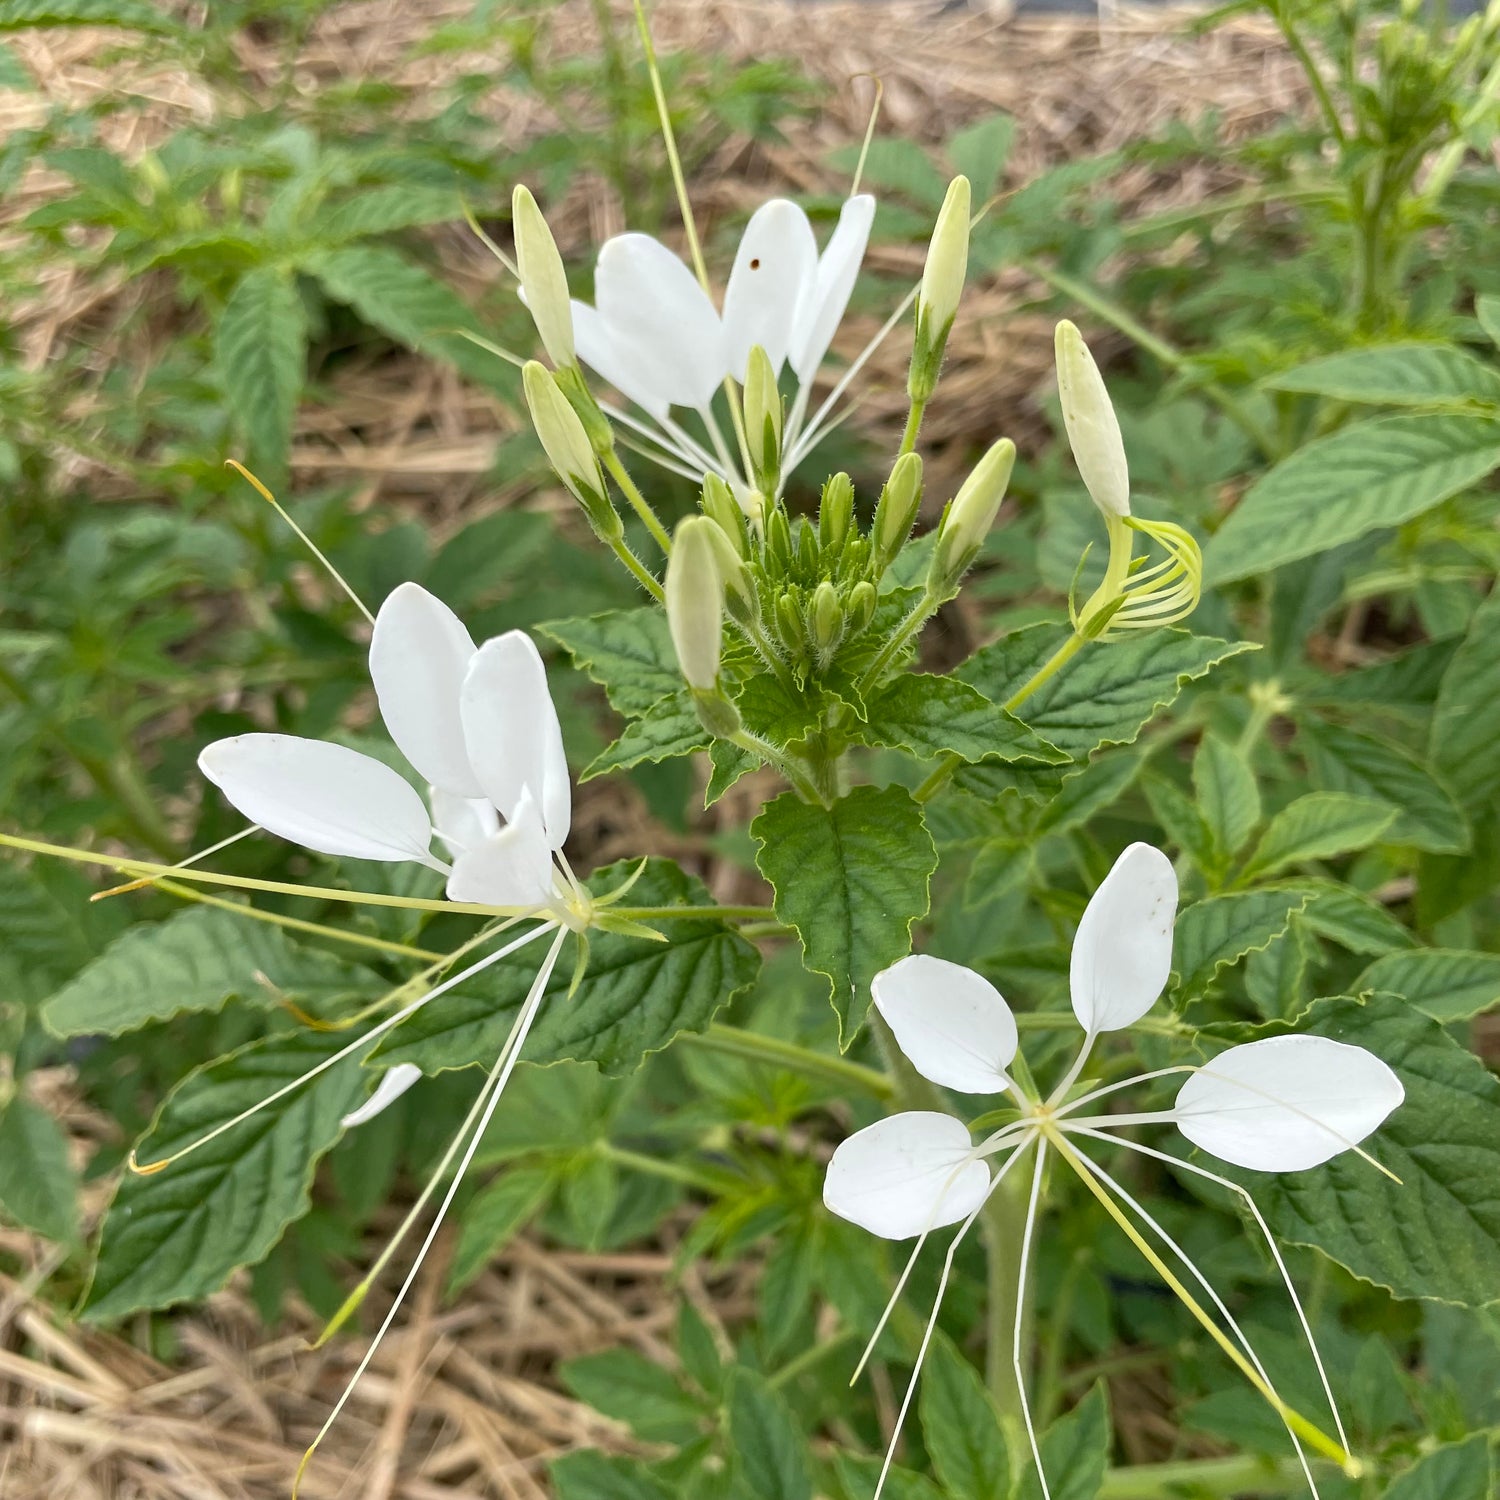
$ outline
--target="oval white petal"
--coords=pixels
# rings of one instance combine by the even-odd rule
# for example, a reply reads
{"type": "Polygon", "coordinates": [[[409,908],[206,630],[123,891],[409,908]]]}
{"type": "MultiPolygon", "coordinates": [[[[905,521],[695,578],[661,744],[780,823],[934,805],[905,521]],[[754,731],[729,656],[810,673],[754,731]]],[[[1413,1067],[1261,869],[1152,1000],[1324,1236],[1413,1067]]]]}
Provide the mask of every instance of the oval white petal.
{"type": "Polygon", "coordinates": [[[522,794],[513,819],[496,833],[457,855],[446,888],[450,900],[505,907],[533,907],[548,904],[553,894],[552,856],[538,812],[528,787],[522,794]]]}
{"type": "Polygon", "coordinates": [[[434,785],[428,789],[434,830],[454,855],[459,854],[499,832],[500,822],[496,809],[487,799],[470,799],[456,796],[434,785]]]}
{"type": "Polygon", "coordinates": [[[876,201],[872,195],[862,194],[849,198],[842,207],[838,224],[818,262],[817,271],[796,314],[796,328],[789,353],[792,366],[800,381],[808,381],[822,363],[848,305],[863,260],[875,214],[876,201]]]}
{"type": "Polygon", "coordinates": [[[467,629],[447,605],[416,583],[406,582],[390,593],[378,612],[370,644],[369,665],[382,717],[394,743],[425,780],[461,798],[477,798],[483,794],[466,756],[459,709],[459,688],[476,647],[467,629]]]}
{"type": "Polygon", "coordinates": [[[790,200],[774,199],[763,204],[747,222],[727,285],[723,309],[723,324],[729,373],[744,383],[751,349],[757,344],[765,350],[773,370],[779,374],[785,362],[793,334],[795,317],[817,275],[818,256],[815,236],[804,210],[790,200]]]}
{"type": "Polygon", "coordinates": [[[982,1160],[970,1159],[972,1144],[968,1128],[954,1117],[934,1112],[909,1112],[892,1116],[856,1133],[839,1145],[829,1164],[824,1183],[824,1202],[831,1211],[885,1239],[903,1239],[962,1220],[982,1202],[990,1184],[990,1171],[982,1160]]]}
{"type": "Polygon", "coordinates": [[[628,399],[659,419],[668,415],[670,403],[659,395],[654,387],[654,367],[649,360],[638,359],[629,348],[617,348],[601,316],[595,308],[576,300],[571,303],[575,348],[580,359],[628,399]]]}
{"type": "Polygon", "coordinates": [[[397,1063],[382,1074],[374,1091],[363,1105],[341,1118],[341,1128],[348,1129],[364,1124],[389,1108],[422,1076],[421,1068],[408,1063],[397,1063]]]}
{"type": "Polygon", "coordinates": [[[645,234],[629,233],[614,237],[602,247],[596,266],[596,304],[616,353],[628,350],[641,374],[649,374],[649,392],[662,402],[696,408],[709,404],[727,372],[723,331],[716,309],[688,267],[660,242],[645,234]]]}
{"type": "Polygon", "coordinates": [[[1164,988],[1171,968],[1172,932],[1178,894],[1177,880],[1170,861],[1160,850],[1143,843],[1132,844],[1124,851],[1088,903],[1076,933],[1071,953],[1070,980],[1073,1011],[1090,1034],[1117,1030],[1132,1024],[1149,1010],[1164,988]]]}
{"type": "Polygon", "coordinates": [[[899,1047],[919,1073],[931,1081],[968,1094],[993,1094],[1007,1087],[1006,1069],[1016,1054],[1018,1039],[1016,1022],[1005,1000],[986,978],[963,966],[927,955],[913,955],[878,973],[871,984],[875,1004],[894,1034],[899,1047]]]}
{"type": "Polygon", "coordinates": [[[1318,1166],[1367,1137],[1404,1099],[1403,1085],[1388,1065],[1366,1049],[1317,1036],[1287,1035],[1251,1042],[1226,1051],[1190,1077],[1177,1096],[1173,1116],[1186,1138],[1225,1162],[1253,1170],[1290,1173],[1318,1166]]]}
{"type": "Polygon", "coordinates": [[[488,640],[475,654],[459,695],[468,756],[486,796],[513,822],[524,791],[530,787],[552,850],[562,848],[570,826],[571,792],[560,727],[547,683],[545,669],[533,642],[519,630],[488,640]]]}
{"type": "Polygon", "coordinates": [[[240,813],[268,831],[320,853],[381,861],[428,860],[432,826],[420,795],[399,773],[373,758],[337,744],[280,734],[252,733],[213,742],[200,753],[198,766],[240,813]]]}

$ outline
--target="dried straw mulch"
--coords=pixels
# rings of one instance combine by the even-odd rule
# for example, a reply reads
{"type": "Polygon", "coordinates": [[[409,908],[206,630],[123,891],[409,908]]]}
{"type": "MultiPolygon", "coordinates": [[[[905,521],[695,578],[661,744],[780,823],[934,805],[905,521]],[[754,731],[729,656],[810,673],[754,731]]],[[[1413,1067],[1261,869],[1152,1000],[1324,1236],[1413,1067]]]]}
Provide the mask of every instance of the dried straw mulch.
{"type": "MultiPolygon", "coordinates": [[[[1003,108],[1019,121],[1007,185],[1017,186],[1053,163],[1119,146],[1167,123],[1217,111],[1225,134],[1244,138],[1302,105],[1294,67],[1273,37],[1248,24],[1185,40],[1161,16],[1018,21],[924,4],[787,4],[769,0],[660,0],[654,15],[660,45],[795,59],[828,85],[817,118],[791,122],[783,144],[727,143],[693,185],[700,215],[711,225],[774,191],[838,190],[827,155],[863,134],[872,73],[884,80],[884,128],[934,146],[964,124],[1003,108]]],[[[180,1350],[169,1366],[148,1354],[145,1326],[109,1333],[72,1327],[38,1293],[58,1262],[48,1246],[15,1232],[1,1232],[0,1264],[19,1271],[0,1280],[0,1496],[5,1500],[269,1500],[286,1495],[292,1472],[364,1346],[352,1335],[313,1355],[303,1348],[318,1321],[294,1306],[279,1329],[266,1332],[235,1285],[173,1323],[180,1350]]],[[[728,1323],[751,1309],[742,1274],[714,1284],[673,1277],[670,1243],[627,1255],[554,1254],[523,1240],[451,1307],[442,1305],[440,1257],[308,1476],[310,1500],[543,1500],[546,1460],[579,1444],[629,1448],[627,1435],[560,1392],[550,1372],[558,1358],[623,1342],[670,1363],[664,1333],[683,1294],[728,1323]]],[[[356,481],[361,500],[418,504],[436,527],[517,496],[495,496],[483,482],[496,443],[518,418],[447,371],[407,355],[389,355],[351,370],[301,419],[293,467],[300,482],[356,481]]],[[[1051,320],[1025,309],[1040,290],[1010,271],[973,287],[926,436],[957,451],[998,431],[1033,432],[1050,365],[1051,320]]],[[[160,283],[119,284],[107,271],[58,265],[14,319],[23,356],[37,366],[78,344],[97,349],[96,371],[150,359],[176,332],[170,306],[133,318],[160,283]]],[[[132,92],[144,108],[106,124],[118,146],[142,151],[181,124],[229,107],[185,72],[112,63],[98,34],[23,36],[17,44],[50,101],[81,105],[105,93],[132,92]]],[[[466,13],[470,0],[357,0],[323,17],[308,40],[297,74],[304,93],[369,76],[438,84],[482,59],[405,54],[436,23],[466,13]]],[[[1133,211],[1188,205],[1230,184],[1211,168],[1167,177],[1141,165],[1113,184],[1133,211]]],[[[868,375],[859,422],[881,431],[900,419],[906,343],[894,338],[868,375]]],[[[567,249],[580,253],[626,223],[625,206],[598,191],[557,207],[567,249]]],[[[435,232],[433,250],[455,285],[477,300],[499,270],[463,231],[435,232]]],[[[535,101],[501,91],[490,101],[499,140],[513,145],[556,124],[535,101]]],[[[112,1127],[70,1102],[66,1077],[44,1080],[85,1157],[112,1127]]],[[[0,211],[0,246],[23,214],[64,187],[37,168],[0,211]]],[[[73,480],[93,494],[134,493],[128,480],[79,455],[67,458],[73,480]]],[[[569,0],[554,44],[584,52],[595,38],[589,5],[569,0]]],[[[0,133],[35,122],[43,107],[34,96],[0,94],[0,133]]],[[[909,279],[920,273],[919,248],[876,248],[873,263],[909,279]]],[[[244,43],[245,77],[270,77],[274,49],[244,43]]],[[[855,318],[840,341],[857,350],[876,326],[855,318]]]]}

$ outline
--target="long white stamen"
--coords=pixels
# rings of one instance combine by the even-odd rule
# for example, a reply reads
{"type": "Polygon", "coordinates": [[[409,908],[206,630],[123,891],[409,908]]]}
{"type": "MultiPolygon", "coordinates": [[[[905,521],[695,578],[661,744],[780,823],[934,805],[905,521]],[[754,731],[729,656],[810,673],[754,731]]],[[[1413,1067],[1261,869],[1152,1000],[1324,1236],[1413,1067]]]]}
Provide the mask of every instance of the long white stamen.
{"type": "Polygon", "coordinates": [[[527,996],[515,1026],[490,1076],[489,1096],[468,1141],[468,1145],[413,1264],[364,1356],[300,1463],[291,1495],[296,1500],[301,1478],[313,1454],[340,1415],[398,1313],[425,1260],[498,1105],[552,975],[567,930],[560,928],[527,996]]]}
{"type": "Polygon", "coordinates": [[[1078,1054],[1048,1100],[1049,1107],[1055,1107],[1059,1105],[1076,1082],[1083,1069],[1097,1039],[1097,1032],[1087,1031],[1078,1054]]]}
{"type": "Polygon", "coordinates": [[[722,473],[726,479],[741,477],[728,448],[724,435],[710,406],[706,405],[698,409],[698,414],[704,424],[714,450],[718,457],[722,473]]]}
{"type": "Polygon", "coordinates": [[[899,1410],[873,1499],[879,1500],[892,1464],[906,1416],[917,1386],[921,1369],[934,1332],[957,1250],[988,1201],[1009,1172],[1025,1155],[1028,1147],[1036,1137],[1034,1133],[1025,1136],[1015,1151],[996,1173],[984,1197],[959,1228],[948,1248],[930,1316],[927,1322],[914,1367],[899,1410]]]}
{"type": "MultiPolygon", "coordinates": [[[[661,417],[659,427],[653,427],[625,409],[606,402],[599,402],[600,408],[611,420],[661,448],[697,472],[700,480],[704,472],[717,472],[718,466],[714,459],[677,424],[666,417],[661,417]]],[[[660,461],[652,455],[653,461],[660,461]]]]}
{"type": "Polygon", "coordinates": [[[1278,1270],[1308,1344],[1340,1441],[1348,1451],[1349,1443],[1328,1375],[1305,1310],[1278,1245],[1262,1213],[1248,1189],[1216,1172],[1128,1138],[1116,1137],[1104,1131],[1084,1127],[1076,1132],[1121,1147],[1199,1176],[1233,1193],[1244,1202],[1260,1230],[1278,1270]]]}
{"type": "Polygon", "coordinates": [[[1197,1072],[1197,1065],[1183,1064],[1150,1071],[1108,1084],[1091,1091],[1055,1110],[1055,1117],[1061,1119],[1075,1114],[1079,1108],[1134,1085],[1177,1074],[1197,1072]]]}
{"type": "Polygon", "coordinates": [[[552,924],[544,924],[521,936],[452,976],[366,1032],[348,1045],[231,1119],[171,1155],[143,1165],[136,1162],[133,1151],[130,1158],[130,1169],[140,1175],[153,1174],[182,1159],[291,1093],[360,1050],[463,981],[524,946],[551,929],[552,924]]]}
{"type": "Polygon", "coordinates": [[[661,449],[649,446],[645,440],[620,434],[616,438],[618,445],[650,463],[695,484],[701,484],[704,476],[702,470],[689,466],[661,449]]]}
{"type": "Polygon", "coordinates": [[[1052,1500],[1028,1399],[1022,1359],[1023,1325],[1026,1281],[1032,1240],[1036,1221],[1048,1143],[1042,1138],[1038,1143],[1033,1179],[1022,1234],[1017,1281],[1017,1300],[1013,1331],[1012,1362],[1015,1382],[1027,1435],[1044,1500],[1052,1500]]]}
{"type": "MultiPolygon", "coordinates": [[[[1260,1377],[1274,1394],[1275,1388],[1267,1371],[1240,1325],[1210,1282],[1187,1254],[1156,1219],[1117,1181],[1101,1166],[1080,1154],[1079,1158],[1100,1184],[1116,1194],[1180,1261],[1202,1288],[1239,1342],[1260,1377]]],[[[1283,1414],[1283,1421],[1315,1500],[1318,1492],[1303,1446],[1283,1414]]],[[[1347,1450],[1348,1444],[1340,1433],[1341,1440],[1347,1450]]]]}
{"type": "MultiPolygon", "coordinates": [[[[203,859],[224,849],[251,835],[262,831],[260,825],[252,824],[236,833],[230,835],[214,844],[191,854],[170,868],[174,870],[183,870],[193,866],[203,859]]],[[[144,888],[153,884],[155,879],[165,877],[144,877],[92,894],[89,899],[93,902],[144,888]]]]}

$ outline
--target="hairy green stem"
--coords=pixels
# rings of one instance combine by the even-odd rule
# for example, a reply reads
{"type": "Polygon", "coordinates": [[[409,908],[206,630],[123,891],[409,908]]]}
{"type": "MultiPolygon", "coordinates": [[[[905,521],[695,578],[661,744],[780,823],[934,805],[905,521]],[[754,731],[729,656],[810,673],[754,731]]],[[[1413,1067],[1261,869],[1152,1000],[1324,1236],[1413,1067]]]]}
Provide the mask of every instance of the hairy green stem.
{"type": "Polygon", "coordinates": [[[664,591],[661,584],[635,555],[622,537],[608,543],[617,558],[657,603],[664,603],[664,591]]]}
{"type": "Polygon", "coordinates": [[[609,447],[603,455],[604,466],[626,497],[628,501],[664,554],[670,557],[671,549],[671,538],[613,447],[609,447]]]}
{"type": "Polygon", "coordinates": [[[898,455],[903,456],[914,451],[925,412],[927,400],[912,400],[898,455]]]}

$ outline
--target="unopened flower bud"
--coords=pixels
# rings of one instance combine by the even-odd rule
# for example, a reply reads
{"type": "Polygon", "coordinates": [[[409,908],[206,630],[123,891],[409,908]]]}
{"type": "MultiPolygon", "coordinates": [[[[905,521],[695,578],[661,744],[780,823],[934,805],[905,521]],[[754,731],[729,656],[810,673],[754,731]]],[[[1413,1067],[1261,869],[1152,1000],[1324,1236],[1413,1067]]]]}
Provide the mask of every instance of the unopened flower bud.
{"type": "Polygon", "coordinates": [[[813,640],[820,653],[826,654],[832,652],[842,637],[844,628],[844,617],[836,589],[830,581],[824,579],[814,592],[810,610],[810,629],[813,640]]]}
{"type": "Polygon", "coordinates": [[[1107,516],[1122,517],[1130,515],[1128,467],[1119,425],[1102,377],[1088,347],[1074,324],[1065,320],[1057,325],[1055,339],[1057,376],[1062,415],[1075,461],[1084,483],[1096,505],[1107,516]]]}
{"type": "Polygon", "coordinates": [[[692,688],[710,693],[716,690],[721,656],[724,603],[724,587],[710,531],[717,524],[702,515],[685,518],[676,529],[664,584],[665,604],[670,632],[684,678],[692,688]]]}
{"type": "Polygon", "coordinates": [[[548,225],[528,188],[517,184],[512,197],[512,225],[524,302],[531,314],[545,350],[558,370],[576,364],[570,296],[562,260],[548,225]]]}
{"type": "Polygon", "coordinates": [[[764,348],[757,344],[750,351],[744,391],[744,417],[752,472],[760,491],[773,496],[779,488],[783,437],[783,405],[774,368],[764,348]]]}
{"type": "Polygon", "coordinates": [[[908,385],[909,395],[914,402],[925,402],[935,390],[943,352],[961,297],[966,277],[970,228],[971,197],[968,179],[960,174],[951,181],[933,231],[917,301],[915,340],[908,385]]]}
{"type": "Polygon", "coordinates": [[[782,644],[793,658],[802,656],[807,650],[807,636],[797,598],[791,592],[778,595],[775,604],[775,621],[777,632],[782,644]]]}
{"type": "Polygon", "coordinates": [[[602,469],[582,423],[553,376],[539,361],[528,361],[523,370],[523,386],[535,430],[555,471],[580,503],[594,531],[607,542],[618,540],[623,533],[623,525],[609,498],[602,469]]]}
{"type": "Polygon", "coordinates": [[[918,513],[922,497],[923,465],[920,456],[913,451],[898,458],[882,491],[876,509],[871,535],[874,549],[873,566],[877,577],[883,574],[904,546],[918,513]]]}
{"type": "Polygon", "coordinates": [[[710,541],[723,585],[725,608],[730,617],[741,624],[752,625],[758,623],[760,615],[759,597],[753,579],[733,541],[717,520],[707,516],[700,518],[708,523],[700,530],[710,541]]]}
{"type": "Polygon", "coordinates": [[[690,692],[700,722],[710,735],[716,738],[730,738],[739,732],[742,726],[742,720],[736,705],[718,690],[700,690],[695,688],[690,692]]]}
{"type": "Polygon", "coordinates": [[[851,592],[846,612],[849,628],[852,633],[857,633],[865,629],[872,620],[878,600],[878,594],[875,585],[867,579],[857,584],[851,592]]]}
{"type": "Polygon", "coordinates": [[[826,550],[837,550],[842,548],[852,523],[854,503],[854,484],[847,474],[840,472],[830,477],[825,484],[821,495],[818,521],[820,545],[826,550]]]}
{"type": "Polygon", "coordinates": [[[792,541],[789,521],[784,509],[778,506],[770,511],[765,523],[766,552],[783,570],[790,565],[792,558],[792,541]]]}
{"type": "Polygon", "coordinates": [[[950,504],[942,520],[929,574],[928,590],[938,597],[947,597],[974,559],[987,537],[1005,493],[1015,459],[1015,446],[1009,439],[1001,439],[992,446],[971,473],[950,504]]]}
{"type": "Polygon", "coordinates": [[[818,568],[819,554],[819,544],[816,530],[807,518],[799,516],[795,529],[795,553],[798,566],[804,575],[815,574],[818,568]]]}
{"type": "Polygon", "coordinates": [[[744,556],[748,542],[744,513],[726,481],[717,473],[709,472],[704,479],[702,495],[703,513],[716,522],[730,540],[739,556],[744,556]]]}

